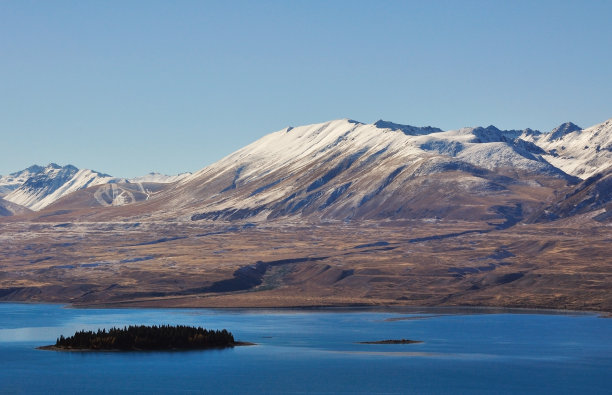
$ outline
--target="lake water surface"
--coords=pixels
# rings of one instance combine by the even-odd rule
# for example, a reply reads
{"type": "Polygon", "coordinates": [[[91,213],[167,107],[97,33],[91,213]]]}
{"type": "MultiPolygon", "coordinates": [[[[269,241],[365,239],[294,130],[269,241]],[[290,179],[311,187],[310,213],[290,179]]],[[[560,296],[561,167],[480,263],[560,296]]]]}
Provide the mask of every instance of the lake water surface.
{"type": "Polygon", "coordinates": [[[387,310],[383,311],[330,309],[316,310],[108,309],[71,309],[58,305],[0,304],[0,393],[358,393],[447,393],[451,394],[480,393],[612,393],[612,320],[590,314],[568,313],[547,314],[522,311],[426,309],[387,310]],[[231,330],[237,340],[254,342],[259,345],[221,350],[177,352],[59,352],[36,350],[37,346],[52,344],[59,335],[71,335],[77,330],[129,325],[181,324],[231,330]],[[403,338],[421,340],[421,344],[367,345],[356,342],[403,338]]]}

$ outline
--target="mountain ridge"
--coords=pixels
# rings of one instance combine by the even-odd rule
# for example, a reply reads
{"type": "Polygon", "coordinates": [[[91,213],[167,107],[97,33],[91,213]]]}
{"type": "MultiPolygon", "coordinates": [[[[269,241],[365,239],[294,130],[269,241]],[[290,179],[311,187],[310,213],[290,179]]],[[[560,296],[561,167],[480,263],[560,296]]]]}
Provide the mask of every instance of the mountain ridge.
{"type": "MultiPolygon", "coordinates": [[[[80,170],[70,165],[62,167],[53,163],[45,167],[36,165],[0,178],[5,200],[39,211],[73,192],[93,186],[116,184],[117,187],[97,188],[83,198],[91,202],[84,205],[72,199],[77,206],[133,204],[150,198],[167,196],[167,202],[160,203],[168,213],[175,212],[186,217],[200,217],[207,212],[228,212],[249,213],[250,217],[270,215],[311,213],[314,206],[326,217],[343,214],[343,218],[355,218],[354,213],[363,211],[362,206],[391,204],[390,196],[397,200],[407,197],[417,198],[418,193],[447,188],[451,194],[459,193],[457,203],[488,193],[491,198],[504,193],[509,200],[521,200],[521,196],[512,196],[520,184],[557,183],[554,179],[573,185],[599,172],[612,161],[612,119],[583,130],[569,121],[545,134],[533,129],[502,130],[492,125],[485,127],[469,127],[446,131],[431,126],[419,127],[381,120],[368,124],[346,118],[315,124],[285,128],[267,135],[192,174],[186,173],[175,176],[166,176],[153,173],[132,179],[121,179],[90,170],[80,170]],[[170,185],[167,192],[149,194],[141,187],[143,183],[162,182],[170,185]],[[42,172],[54,172],[61,176],[59,181],[36,174],[42,172]],[[430,177],[429,186],[424,186],[419,177],[430,177]]],[[[395,208],[399,213],[407,208],[400,205],[395,208]]]]}

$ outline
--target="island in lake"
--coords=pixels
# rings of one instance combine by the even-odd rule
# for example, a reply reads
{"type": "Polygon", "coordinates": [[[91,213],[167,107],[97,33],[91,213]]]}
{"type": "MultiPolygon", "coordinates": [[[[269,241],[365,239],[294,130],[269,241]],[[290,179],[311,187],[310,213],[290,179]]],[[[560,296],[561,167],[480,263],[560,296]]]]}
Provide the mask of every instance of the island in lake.
{"type": "Polygon", "coordinates": [[[422,341],[405,339],[395,339],[391,340],[370,341],[359,342],[358,344],[408,344],[423,343],[422,341]]]}
{"type": "Polygon", "coordinates": [[[233,347],[243,345],[249,345],[253,343],[239,342],[235,341],[233,334],[225,330],[208,330],[201,327],[194,327],[178,325],[142,326],[130,326],[122,328],[100,329],[96,332],[82,330],[69,337],[60,336],[54,345],[39,347],[39,349],[52,350],[107,350],[136,351],[159,350],[186,350],[233,347]]]}

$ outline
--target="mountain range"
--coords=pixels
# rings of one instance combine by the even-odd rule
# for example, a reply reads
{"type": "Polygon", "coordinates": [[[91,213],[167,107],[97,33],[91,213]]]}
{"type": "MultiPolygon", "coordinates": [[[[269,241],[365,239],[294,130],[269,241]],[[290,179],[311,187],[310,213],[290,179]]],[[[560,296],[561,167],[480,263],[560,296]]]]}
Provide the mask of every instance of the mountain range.
{"type": "Polygon", "coordinates": [[[470,127],[445,131],[431,126],[419,127],[381,121],[367,125],[347,118],[317,124],[288,128],[269,134],[195,173],[175,176],[150,175],[134,179],[123,179],[71,166],[35,166],[0,178],[0,240],[6,247],[0,256],[0,299],[57,301],[84,304],[167,306],[256,306],[384,304],[517,306],[612,310],[610,251],[612,212],[612,119],[584,129],[568,121],[546,134],[533,129],[501,130],[495,127],[470,127]]]}
{"type": "MultiPolygon", "coordinates": [[[[256,221],[290,217],[325,220],[433,218],[474,219],[505,219],[508,211],[521,210],[520,218],[531,216],[548,201],[558,200],[558,193],[571,194],[571,189],[587,178],[608,173],[612,168],[612,119],[584,130],[568,121],[547,134],[532,129],[501,130],[493,126],[465,128],[447,131],[432,127],[417,127],[381,121],[366,125],[346,118],[324,123],[284,129],[266,136],[194,174],[186,173],[177,176],[149,175],[133,179],[121,179],[90,170],[80,170],[72,166],[34,166],[0,179],[4,200],[34,211],[49,207],[67,210],[131,204],[150,200],[149,205],[141,205],[134,212],[151,212],[155,216],[188,218],[192,220],[243,220],[256,221]]],[[[605,208],[604,202],[588,206],[594,210],[605,208]]],[[[25,212],[14,207],[3,213],[25,212]]]]}

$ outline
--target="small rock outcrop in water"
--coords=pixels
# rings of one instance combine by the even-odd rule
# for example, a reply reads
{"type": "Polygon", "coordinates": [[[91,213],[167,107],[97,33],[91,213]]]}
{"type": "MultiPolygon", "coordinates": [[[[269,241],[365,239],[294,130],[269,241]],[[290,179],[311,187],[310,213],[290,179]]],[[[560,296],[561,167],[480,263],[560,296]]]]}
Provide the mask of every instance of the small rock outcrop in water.
{"type": "Polygon", "coordinates": [[[373,341],[369,341],[359,342],[359,344],[407,344],[424,343],[421,341],[405,339],[397,339],[395,340],[387,340],[373,341]]]}
{"type": "Polygon", "coordinates": [[[155,350],[183,350],[232,347],[249,343],[236,342],[232,334],[226,330],[208,330],[201,327],[177,326],[161,325],[163,326],[131,326],[122,328],[103,329],[96,332],[90,331],[80,331],[69,337],[60,336],[57,340],[55,345],[40,347],[41,349],[54,350],[122,350],[126,351],[155,350]]]}

